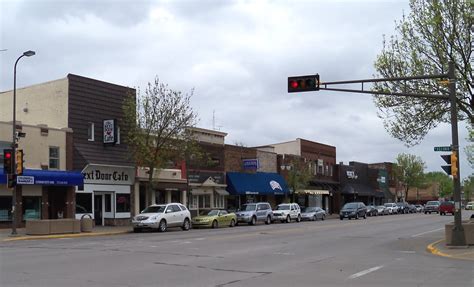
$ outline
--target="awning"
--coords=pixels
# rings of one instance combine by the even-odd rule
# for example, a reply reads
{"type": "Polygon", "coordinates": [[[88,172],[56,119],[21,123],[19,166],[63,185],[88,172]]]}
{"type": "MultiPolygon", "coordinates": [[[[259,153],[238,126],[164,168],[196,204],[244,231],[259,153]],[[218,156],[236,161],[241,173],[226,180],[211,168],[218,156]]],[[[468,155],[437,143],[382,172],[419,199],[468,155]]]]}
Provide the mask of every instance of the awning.
{"type": "Polygon", "coordinates": [[[227,190],[221,189],[216,189],[216,193],[217,193],[222,196],[226,196],[229,195],[229,192],[225,191],[227,190]]]}
{"type": "Polygon", "coordinates": [[[227,191],[232,195],[282,195],[289,194],[289,190],[286,182],[283,177],[276,173],[247,173],[229,172],[226,174],[227,182],[227,191]]]}
{"type": "Polygon", "coordinates": [[[361,196],[376,196],[376,194],[375,190],[371,187],[367,185],[354,183],[350,183],[352,184],[347,184],[342,188],[341,193],[342,194],[351,194],[361,196]]]}
{"type": "Polygon", "coordinates": [[[315,195],[329,195],[329,190],[298,190],[294,193],[296,194],[300,194],[315,195]]]}
{"type": "MultiPolygon", "coordinates": [[[[17,185],[33,185],[74,186],[80,186],[84,185],[83,176],[81,172],[69,171],[62,171],[40,170],[34,170],[26,169],[22,175],[17,177],[17,185]]],[[[6,176],[3,172],[3,169],[0,169],[0,184],[7,184],[6,176]]]]}

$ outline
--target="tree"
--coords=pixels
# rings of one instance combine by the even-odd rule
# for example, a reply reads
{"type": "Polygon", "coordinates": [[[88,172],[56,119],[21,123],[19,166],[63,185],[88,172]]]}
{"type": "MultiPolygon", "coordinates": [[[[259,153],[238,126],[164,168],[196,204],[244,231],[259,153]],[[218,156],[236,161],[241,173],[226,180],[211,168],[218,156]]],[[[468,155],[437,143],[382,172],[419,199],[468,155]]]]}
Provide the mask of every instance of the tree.
{"type": "Polygon", "coordinates": [[[287,182],[293,193],[306,187],[313,176],[311,172],[310,163],[305,162],[304,158],[296,157],[290,161],[289,167],[290,165],[290,170],[288,171],[288,175],[287,182]]]}
{"type": "Polygon", "coordinates": [[[406,154],[402,153],[397,156],[395,165],[394,170],[395,179],[403,185],[404,189],[404,198],[407,199],[408,197],[408,192],[411,187],[420,187],[423,183],[423,175],[425,164],[420,157],[414,155],[406,154]]]}
{"type": "Polygon", "coordinates": [[[474,191],[474,175],[470,175],[468,178],[464,179],[463,184],[464,197],[466,201],[471,201],[472,195],[474,191]]]}
{"type": "Polygon", "coordinates": [[[465,154],[466,152],[468,162],[470,163],[472,168],[474,168],[474,130],[473,126],[468,127],[468,129],[469,135],[467,139],[471,144],[465,147],[465,154]]]}
{"type": "Polygon", "coordinates": [[[147,194],[150,195],[153,189],[153,175],[155,170],[161,169],[186,158],[186,156],[190,155],[195,147],[195,142],[190,131],[186,128],[195,126],[197,116],[190,105],[190,100],[193,93],[185,94],[171,89],[156,77],[153,83],[148,83],[144,95],[137,89],[137,99],[130,97],[126,99],[123,106],[124,114],[124,124],[127,131],[125,139],[132,156],[138,166],[147,168],[149,184],[147,186],[147,194]]]}
{"type": "MultiPolygon", "coordinates": [[[[453,0],[410,0],[410,14],[397,22],[395,29],[397,34],[386,41],[384,36],[383,48],[375,61],[376,77],[399,77],[421,75],[430,75],[447,73],[448,62],[452,60],[455,64],[457,105],[459,119],[474,123],[473,73],[470,59],[472,51],[471,40],[471,28],[472,22],[470,5],[469,1],[453,0]]],[[[441,123],[450,121],[449,101],[410,97],[394,96],[380,96],[374,95],[374,101],[379,111],[378,116],[383,119],[386,130],[394,137],[404,142],[408,147],[419,143],[429,131],[441,123]]],[[[382,82],[374,84],[374,90],[381,91],[415,93],[448,94],[448,86],[440,84],[439,80],[420,80],[408,82],[382,82]]]]}
{"type": "Polygon", "coordinates": [[[425,173],[425,178],[424,180],[426,184],[438,183],[439,188],[437,196],[440,197],[445,198],[449,198],[453,196],[453,194],[454,186],[451,178],[446,174],[442,172],[430,172],[426,174],[425,173]]]}

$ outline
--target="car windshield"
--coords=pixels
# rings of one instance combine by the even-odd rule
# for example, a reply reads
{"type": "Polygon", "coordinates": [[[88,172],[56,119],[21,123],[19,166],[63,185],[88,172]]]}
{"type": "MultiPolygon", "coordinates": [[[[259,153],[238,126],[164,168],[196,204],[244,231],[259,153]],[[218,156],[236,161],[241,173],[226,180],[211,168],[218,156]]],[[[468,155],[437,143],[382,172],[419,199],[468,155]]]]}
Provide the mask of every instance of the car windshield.
{"type": "Polygon", "coordinates": [[[380,209],[384,209],[385,206],[378,206],[375,208],[380,209]]]}
{"type": "Polygon", "coordinates": [[[393,206],[392,205],[392,203],[387,203],[385,204],[384,205],[384,206],[389,207],[393,206]]]}
{"type": "Polygon", "coordinates": [[[219,210],[212,210],[208,212],[207,215],[210,216],[215,216],[219,214],[219,210]]]}
{"type": "Polygon", "coordinates": [[[349,203],[345,204],[343,208],[352,209],[357,208],[357,203],[349,203]]]}
{"type": "Polygon", "coordinates": [[[242,211],[252,211],[256,209],[256,205],[254,204],[246,204],[242,206],[242,211]]]}
{"type": "Polygon", "coordinates": [[[277,210],[290,210],[290,205],[278,205],[277,208],[277,210]]]}
{"type": "Polygon", "coordinates": [[[426,204],[429,205],[439,205],[439,202],[435,201],[430,201],[426,204]]]}
{"type": "Polygon", "coordinates": [[[307,208],[303,208],[302,211],[303,213],[307,212],[305,213],[310,212],[315,212],[317,211],[317,207],[305,207],[307,208]]]}
{"type": "Polygon", "coordinates": [[[143,213],[163,213],[166,207],[165,205],[161,205],[157,206],[150,206],[146,208],[141,212],[143,213]]]}

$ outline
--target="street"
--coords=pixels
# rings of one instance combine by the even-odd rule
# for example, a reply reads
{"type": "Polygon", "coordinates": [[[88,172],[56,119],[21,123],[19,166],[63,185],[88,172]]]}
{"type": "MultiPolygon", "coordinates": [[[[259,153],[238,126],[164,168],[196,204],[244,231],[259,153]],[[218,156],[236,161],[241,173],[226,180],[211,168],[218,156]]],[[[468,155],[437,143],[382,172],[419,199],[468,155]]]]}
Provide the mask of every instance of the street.
{"type": "MultiPolygon", "coordinates": [[[[328,220],[324,221],[250,226],[244,225],[231,228],[190,230],[185,232],[180,229],[170,229],[167,233],[150,232],[103,237],[22,241],[2,243],[0,262],[0,286],[115,286],[294,286],[460,286],[465,287],[474,286],[474,262],[438,257],[425,251],[427,245],[443,237],[445,223],[453,220],[453,216],[406,214],[354,220],[328,220]]],[[[463,212],[465,218],[473,212],[463,212]]]]}

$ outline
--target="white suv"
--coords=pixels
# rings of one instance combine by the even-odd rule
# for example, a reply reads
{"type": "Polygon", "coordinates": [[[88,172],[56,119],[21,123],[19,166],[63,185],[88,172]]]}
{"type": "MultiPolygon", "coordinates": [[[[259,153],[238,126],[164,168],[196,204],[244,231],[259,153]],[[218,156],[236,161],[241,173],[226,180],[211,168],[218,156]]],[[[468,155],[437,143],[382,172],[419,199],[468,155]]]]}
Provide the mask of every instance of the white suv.
{"type": "Polygon", "coordinates": [[[149,206],[138,215],[132,219],[132,224],[134,232],[139,232],[144,229],[156,229],[161,232],[166,231],[168,227],[180,227],[186,231],[190,229],[191,225],[191,215],[188,209],[183,205],[179,203],[170,203],[168,204],[153,205],[149,206]]]}
{"type": "Polygon", "coordinates": [[[385,203],[384,205],[387,209],[389,214],[394,214],[398,213],[398,206],[394,203],[385,203]]]}
{"type": "Polygon", "coordinates": [[[279,221],[284,222],[286,221],[288,223],[292,221],[290,220],[295,220],[298,222],[302,221],[301,220],[301,210],[299,205],[295,203],[282,203],[284,204],[279,204],[275,210],[273,211],[274,219],[275,220],[281,220],[279,221]]]}

